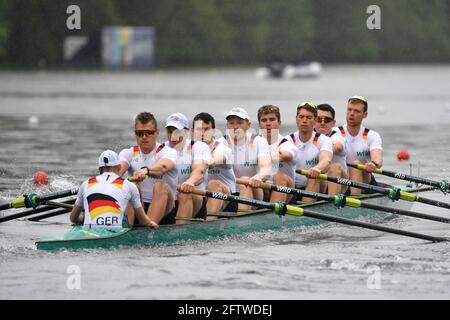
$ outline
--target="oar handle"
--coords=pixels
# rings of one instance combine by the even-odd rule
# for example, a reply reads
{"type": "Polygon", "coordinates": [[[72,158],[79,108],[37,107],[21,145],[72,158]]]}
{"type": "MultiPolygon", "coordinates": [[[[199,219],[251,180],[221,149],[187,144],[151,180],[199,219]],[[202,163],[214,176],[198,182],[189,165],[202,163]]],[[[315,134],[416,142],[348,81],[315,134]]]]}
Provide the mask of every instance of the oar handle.
{"type": "MultiPolygon", "coordinates": [[[[195,188],[190,192],[188,193],[190,193],[202,196],[206,196],[207,191],[201,189],[195,188]]],[[[182,192],[180,186],[177,186],[177,190],[178,192],[182,192]]]]}
{"type": "MultiPolygon", "coordinates": [[[[237,185],[238,184],[244,185],[248,187],[249,185],[249,180],[247,179],[241,178],[237,178],[236,181],[237,185]]],[[[261,189],[270,190],[272,190],[272,185],[264,182],[260,182],[259,185],[261,189]]]]}

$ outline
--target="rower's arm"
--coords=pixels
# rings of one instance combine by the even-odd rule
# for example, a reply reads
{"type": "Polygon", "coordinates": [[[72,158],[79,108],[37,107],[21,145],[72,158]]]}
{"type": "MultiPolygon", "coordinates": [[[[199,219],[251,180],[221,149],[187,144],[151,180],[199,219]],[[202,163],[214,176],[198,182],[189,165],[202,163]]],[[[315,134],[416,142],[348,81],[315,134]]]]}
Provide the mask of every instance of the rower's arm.
{"type": "Polygon", "coordinates": [[[322,173],[327,172],[331,163],[331,162],[333,155],[332,153],[326,150],[323,150],[319,152],[319,160],[318,164],[314,167],[317,169],[322,173]]]}
{"type": "Polygon", "coordinates": [[[383,163],[383,150],[379,149],[372,149],[374,150],[370,151],[371,161],[374,161],[377,165],[378,168],[382,167],[383,163]]]}
{"type": "Polygon", "coordinates": [[[344,147],[342,143],[338,141],[333,141],[333,154],[340,154],[344,149],[344,147]]]}
{"type": "Polygon", "coordinates": [[[258,173],[254,176],[251,178],[259,180],[264,181],[266,181],[269,177],[270,179],[272,167],[271,158],[269,154],[263,154],[258,157],[258,165],[259,169],[258,173]]]}
{"type": "Polygon", "coordinates": [[[163,175],[169,171],[174,169],[176,164],[171,160],[166,158],[162,158],[153,165],[149,167],[148,166],[149,171],[149,175],[152,177],[159,177],[163,175]]]}
{"type": "Polygon", "coordinates": [[[196,186],[200,184],[204,181],[204,177],[205,173],[208,168],[208,165],[206,161],[197,161],[199,162],[194,162],[192,165],[192,172],[190,176],[185,182],[193,185],[196,186]]]}
{"type": "Polygon", "coordinates": [[[125,161],[121,161],[121,167],[118,175],[120,176],[118,177],[122,177],[125,172],[129,169],[130,165],[125,161]]]}
{"type": "Polygon", "coordinates": [[[83,208],[77,205],[74,205],[70,215],[70,221],[75,224],[82,224],[83,222],[83,216],[81,215],[83,208]]]}
{"type": "Polygon", "coordinates": [[[291,152],[285,151],[279,151],[279,162],[289,162],[293,160],[293,154],[291,152]]]}

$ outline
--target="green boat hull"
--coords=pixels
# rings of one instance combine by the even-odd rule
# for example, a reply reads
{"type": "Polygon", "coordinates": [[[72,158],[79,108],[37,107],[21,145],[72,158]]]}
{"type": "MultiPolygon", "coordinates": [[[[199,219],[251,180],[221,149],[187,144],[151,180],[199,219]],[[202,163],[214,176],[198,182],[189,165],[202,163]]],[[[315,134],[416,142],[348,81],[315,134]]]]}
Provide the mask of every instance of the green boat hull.
{"type": "MultiPolygon", "coordinates": [[[[44,250],[77,249],[104,248],[112,248],[161,244],[167,244],[190,240],[194,241],[220,237],[240,235],[253,232],[273,231],[293,228],[315,226],[326,222],[326,221],[305,217],[286,216],[282,218],[268,210],[257,210],[252,212],[228,217],[213,221],[200,222],[178,225],[163,225],[156,229],[151,229],[147,227],[129,228],[98,228],[86,226],[77,226],[63,236],[44,239],[36,242],[37,249],[44,250]]],[[[320,202],[306,206],[308,210],[335,215],[351,219],[363,219],[374,216],[382,218],[392,215],[368,209],[358,208],[337,208],[328,203],[320,202]]],[[[404,209],[411,207],[411,203],[401,201],[393,202],[385,197],[374,195],[369,195],[367,201],[379,204],[400,207],[404,209]]]]}

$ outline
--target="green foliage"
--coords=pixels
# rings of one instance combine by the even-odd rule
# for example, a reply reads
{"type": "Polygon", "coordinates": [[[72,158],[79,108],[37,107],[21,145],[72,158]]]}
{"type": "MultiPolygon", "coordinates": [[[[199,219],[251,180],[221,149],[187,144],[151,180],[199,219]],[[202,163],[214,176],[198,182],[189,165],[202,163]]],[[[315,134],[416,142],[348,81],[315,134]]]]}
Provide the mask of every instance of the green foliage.
{"type": "Polygon", "coordinates": [[[288,60],[303,58],[329,62],[433,62],[450,60],[450,0],[341,0],[122,0],[0,0],[0,63],[25,67],[34,67],[38,65],[57,66],[62,64],[62,49],[64,38],[69,35],[86,35],[92,37],[98,34],[102,27],[108,25],[153,26],[156,30],[157,65],[218,64],[260,64],[275,56],[288,60]],[[67,7],[72,4],[81,6],[82,31],[71,31],[66,29],[67,7]],[[371,3],[381,7],[381,30],[368,30],[366,23],[368,16],[366,9],[371,3]]]}

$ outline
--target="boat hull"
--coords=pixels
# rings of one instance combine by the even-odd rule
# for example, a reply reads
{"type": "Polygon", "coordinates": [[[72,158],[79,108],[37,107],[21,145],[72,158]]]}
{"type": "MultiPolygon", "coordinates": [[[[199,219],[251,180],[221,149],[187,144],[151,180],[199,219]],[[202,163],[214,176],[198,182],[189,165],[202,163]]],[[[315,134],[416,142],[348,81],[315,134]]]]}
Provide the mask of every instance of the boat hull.
{"type": "MultiPolygon", "coordinates": [[[[167,244],[190,240],[195,241],[219,237],[234,236],[254,232],[273,231],[301,227],[318,226],[326,221],[305,217],[284,216],[283,218],[267,210],[258,210],[253,212],[241,214],[213,221],[201,222],[179,225],[163,225],[156,229],[151,229],[147,227],[129,228],[99,228],[79,226],[74,227],[72,231],[62,236],[45,239],[36,242],[37,249],[44,250],[77,249],[102,248],[109,248],[152,245],[167,243],[167,244]]],[[[391,215],[369,209],[357,208],[337,208],[328,203],[320,202],[305,206],[307,210],[335,215],[351,219],[372,217],[383,218],[391,215]]],[[[411,203],[401,201],[393,202],[385,197],[370,195],[366,201],[379,204],[400,207],[404,209],[411,207],[411,203]]]]}

